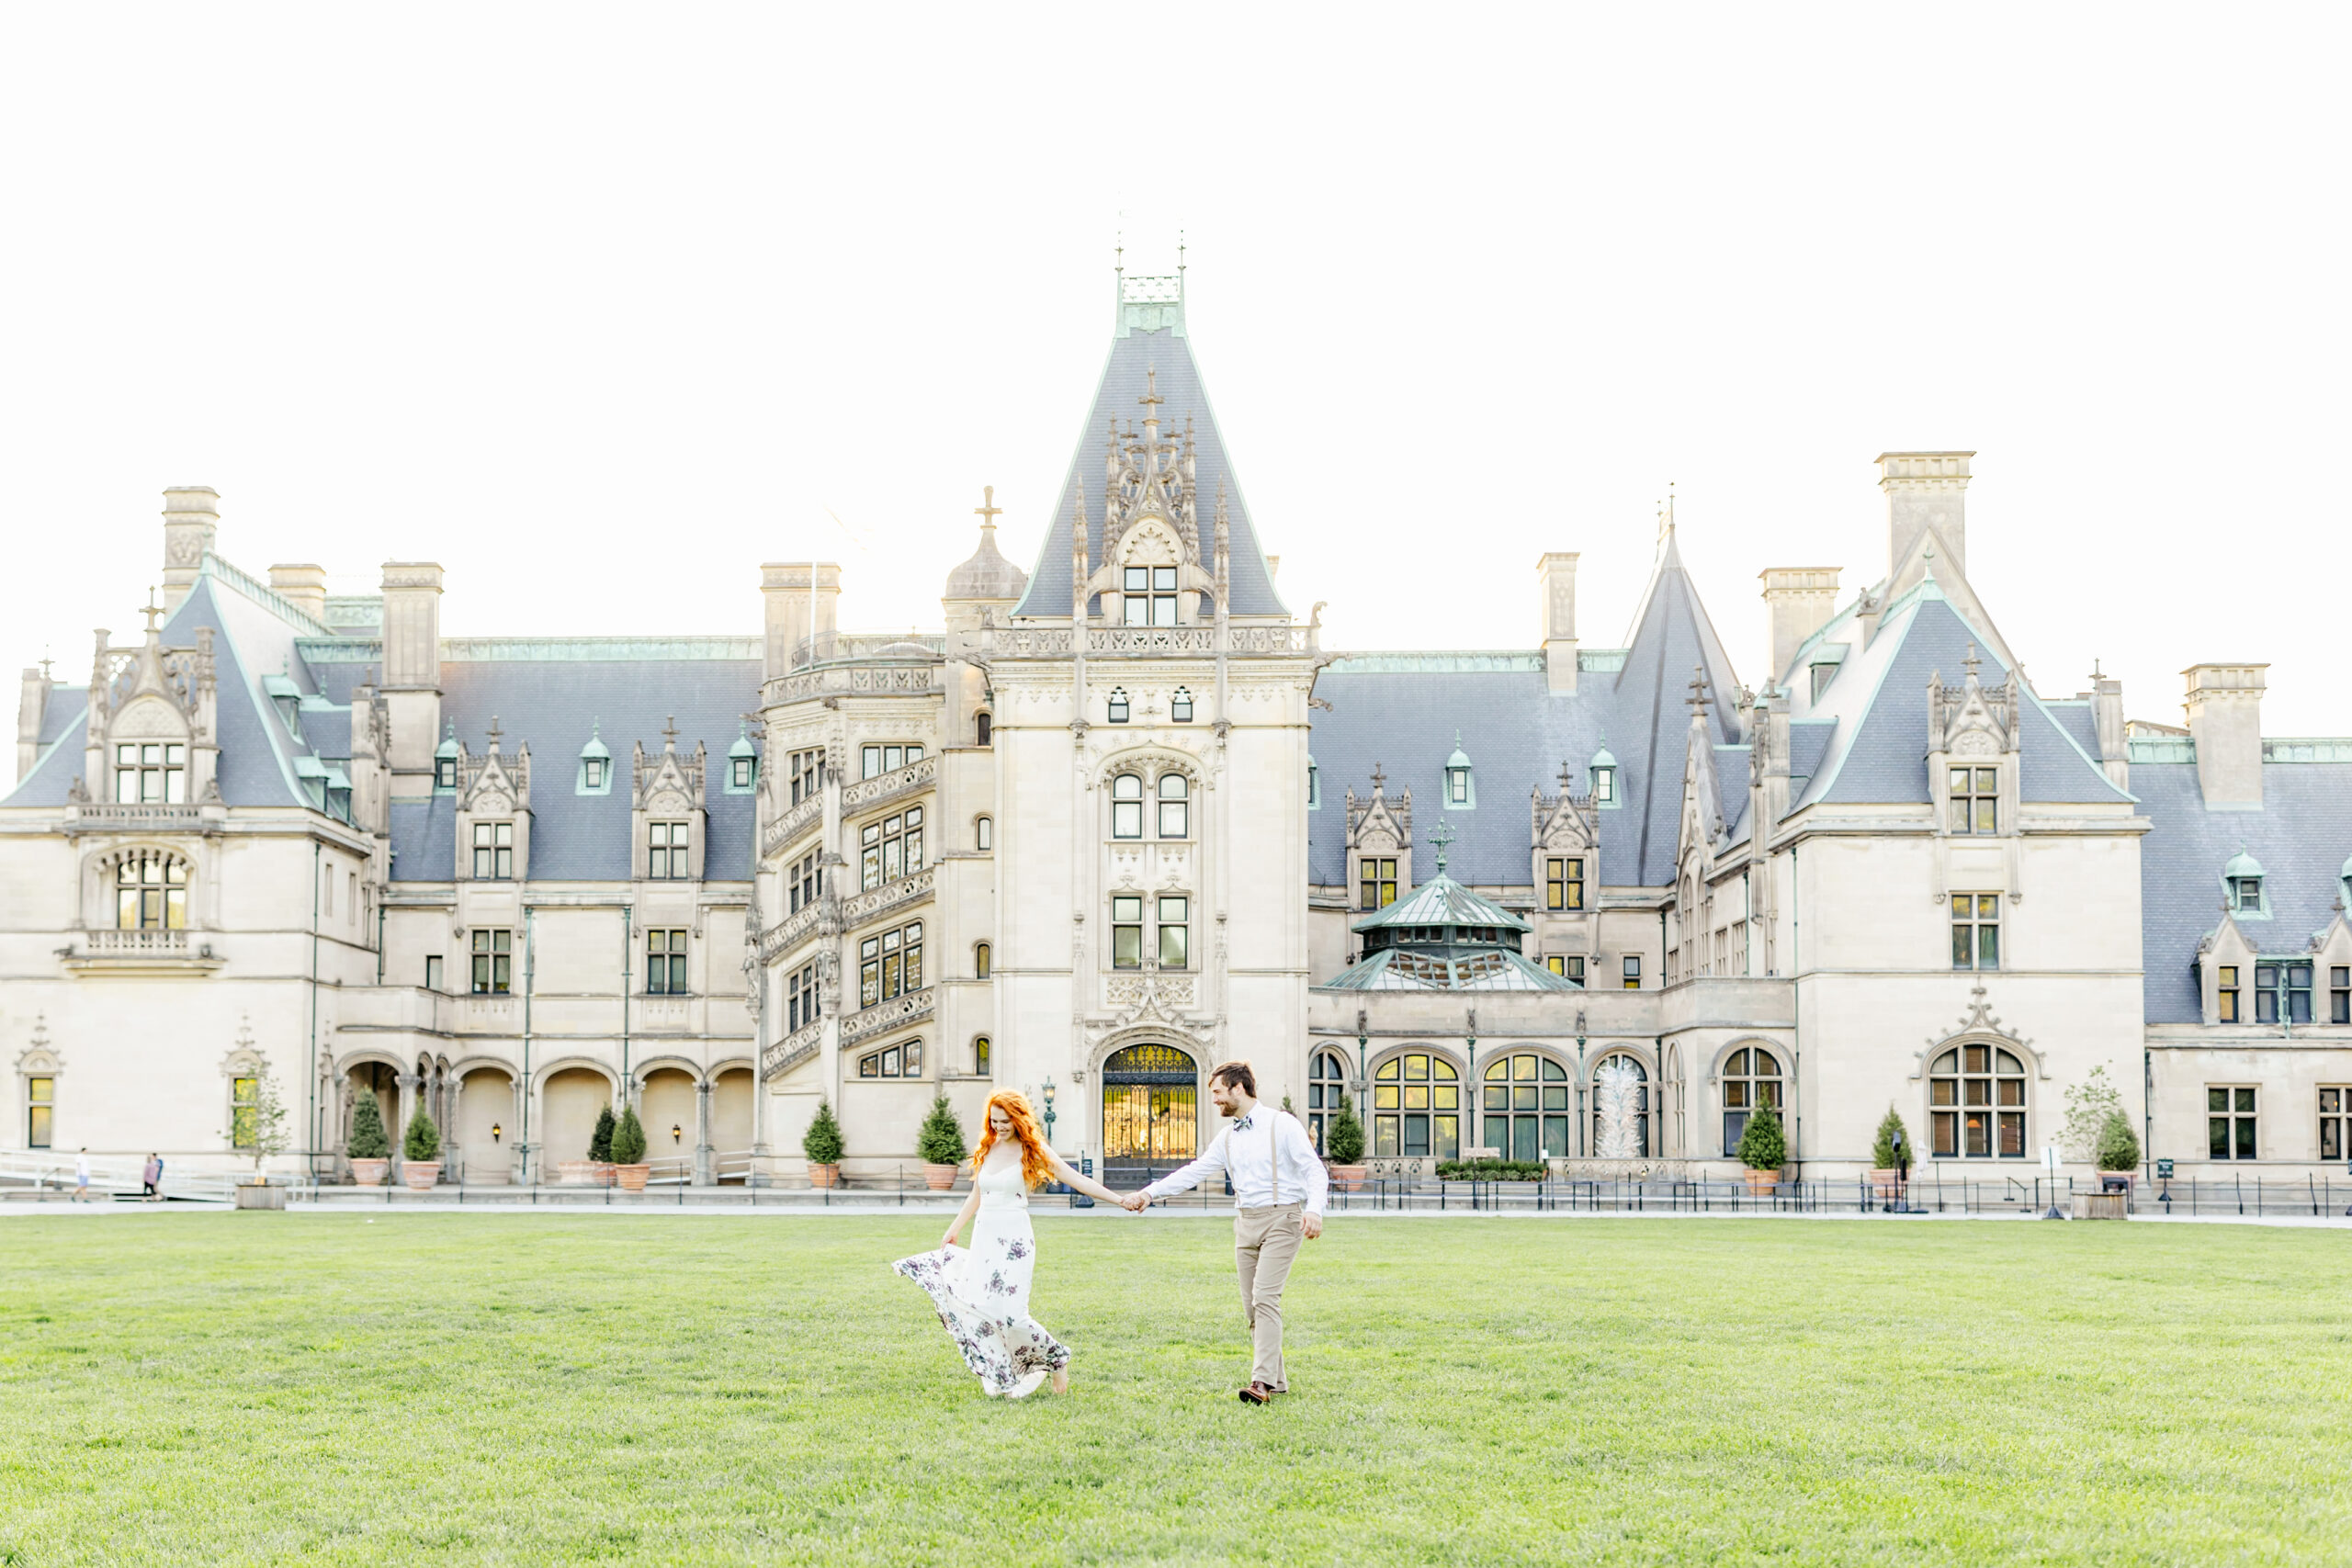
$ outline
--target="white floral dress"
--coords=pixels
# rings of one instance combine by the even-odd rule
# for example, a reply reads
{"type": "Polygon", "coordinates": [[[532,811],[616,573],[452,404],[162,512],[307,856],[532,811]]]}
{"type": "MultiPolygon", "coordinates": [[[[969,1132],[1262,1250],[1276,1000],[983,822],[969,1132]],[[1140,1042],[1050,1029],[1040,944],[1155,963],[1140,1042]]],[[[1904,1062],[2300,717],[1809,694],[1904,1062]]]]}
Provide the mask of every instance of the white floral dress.
{"type": "Polygon", "coordinates": [[[1068,1365],[1070,1352],[1028,1315],[1036,1246],[1028,1215],[1026,1190],[1016,1161],[977,1177],[981,1200],[967,1248],[944,1247],[896,1261],[894,1269],[918,1284],[932,1297],[941,1321],[988,1394],[1016,1398],[1031,1393],[1051,1371],[1068,1365]]]}

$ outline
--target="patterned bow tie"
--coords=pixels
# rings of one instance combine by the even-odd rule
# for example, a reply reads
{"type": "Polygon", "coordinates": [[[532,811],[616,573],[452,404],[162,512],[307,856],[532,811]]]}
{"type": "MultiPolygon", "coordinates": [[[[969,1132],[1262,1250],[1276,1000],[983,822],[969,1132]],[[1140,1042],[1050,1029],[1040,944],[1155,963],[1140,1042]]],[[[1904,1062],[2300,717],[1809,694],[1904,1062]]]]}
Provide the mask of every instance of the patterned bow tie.
{"type": "Polygon", "coordinates": [[[1246,1114],[1234,1123],[1235,1130],[1246,1132],[1250,1129],[1252,1122],[1252,1115],[1246,1114]]]}

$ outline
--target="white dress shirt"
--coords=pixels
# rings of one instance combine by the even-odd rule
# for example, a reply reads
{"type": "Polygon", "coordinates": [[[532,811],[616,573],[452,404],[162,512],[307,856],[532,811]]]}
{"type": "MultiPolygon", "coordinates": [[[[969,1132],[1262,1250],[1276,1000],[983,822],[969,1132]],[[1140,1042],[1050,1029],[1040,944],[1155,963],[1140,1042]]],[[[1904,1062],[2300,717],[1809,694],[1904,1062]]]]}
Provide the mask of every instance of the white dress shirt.
{"type": "Polygon", "coordinates": [[[1160,1198],[1193,1189],[1205,1179],[1223,1173],[1230,1177],[1238,1208],[1259,1208],[1304,1200],[1306,1213],[1322,1214],[1328,1191],[1327,1169],[1313,1150],[1307,1133],[1295,1116],[1260,1102],[1247,1116],[1227,1122],[1201,1156],[1144,1189],[1148,1196],[1160,1198]]]}

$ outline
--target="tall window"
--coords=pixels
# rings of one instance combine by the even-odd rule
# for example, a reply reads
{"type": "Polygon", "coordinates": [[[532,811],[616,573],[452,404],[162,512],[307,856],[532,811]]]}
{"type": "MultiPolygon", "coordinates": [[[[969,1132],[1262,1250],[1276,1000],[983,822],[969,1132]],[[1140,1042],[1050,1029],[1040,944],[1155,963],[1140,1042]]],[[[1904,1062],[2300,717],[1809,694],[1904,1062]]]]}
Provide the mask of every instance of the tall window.
{"type": "Polygon", "coordinates": [[[1482,1138],[1486,1145],[1498,1148],[1506,1158],[1523,1160],[1566,1156],[1570,1154],[1571,1088],[1566,1068],[1549,1057],[1523,1055],[1495,1059],[1485,1072],[1482,1138]]]}
{"type": "Polygon", "coordinates": [[[1949,770],[1950,796],[1949,812],[1950,830],[1955,834],[1993,834],[1997,832],[1999,768],[1998,767],[1953,767],[1949,770]]]}
{"type": "Polygon", "coordinates": [[[512,821],[472,823],[473,877],[482,880],[505,880],[513,877],[514,825],[512,821]]]}
{"type": "Polygon", "coordinates": [[[50,1148],[53,1143],[54,1077],[31,1077],[28,1081],[27,1144],[28,1148],[50,1148]]]}
{"type": "Polygon", "coordinates": [[[989,942],[982,942],[975,944],[974,953],[974,962],[975,978],[986,980],[992,976],[992,947],[989,942]]]}
{"type": "Polygon", "coordinates": [[[1952,921],[1951,952],[1954,970],[1996,970],[2000,967],[1999,895],[1993,893],[1954,893],[1949,895],[1952,921]]]}
{"type": "Polygon", "coordinates": [[[122,743],[116,745],[116,804],[182,804],[186,801],[185,746],[177,743],[122,743]]]}
{"type": "Polygon", "coordinates": [[[861,888],[869,890],[918,872],[923,867],[923,808],[913,807],[866,824],[861,831],[861,888]]]}
{"type": "Polygon", "coordinates": [[[238,1076],[232,1078],[231,1117],[232,1146],[240,1150],[253,1150],[257,1146],[259,1138],[259,1079],[252,1076],[238,1076]]]}
{"type": "Polygon", "coordinates": [[[2256,964],[2256,1021],[2262,1023],[2307,1023],[2312,1021],[2312,964],[2300,962],[2267,962],[2256,964]]]}
{"type": "Polygon", "coordinates": [[[974,832],[975,850],[981,852],[991,852],[993,848],[993,825],[991,818],[984,816],[975,818],[974,832]]]}
{"type": "Polygon", "coordinates": [[[2252,1160],[2257,1158],[2256,1089],[2254,1086],[2209,1087],[2209,1150],[2211,1160],[2252,1160]]]}
{"type": "Polygon", "coordinates": [[[2319,1119],[2319,1152],[2321,1160],[2332,1162],[2352,1158],[2352,1090],[2341,1086],[2325,1086],[2318,1089],[2319,1119]]]}
{"type": "Polygon", "coordinates": [[[2242,1019],[2238,965],[2218,965],[2216,976],[2217,1018],[2220,1022],[2237,1022],[2242,1019]]]}
{"type": "Polygon", "coordinates": [[[1342,1103],[1345,1091],[1345,1073],[1339,1055],[1330,1052],[1317,1052],[1311,1064],[1308,1089],[1308,1109],[1307,1122],[1313,1145],[1318,1154],[1326,1152],[1326,1134],[1329,1121],[1335,1117],[1342,1103]]]}
{"type": "Polygon", "coordinates": [[[1130,705],[1127,694],[1124,688],[1114,688],[1110,694],[1106,706],[1106,721],[1113,724],[1126,724],[1130,717],[1130,705]]]}
{"type": "Polygon", "coordinates": [[[1724,1151],[1726,1157],[1734,1157],[1749,1117],[1757,1106],[1769,1106],[1778,1113],[1781,1108],[1782,1079],[1781,1065],[1772,1054],[1758,1048],[1747,1048],[1734,1052],[1726,1061],[1722,1074],[1724,1151]]]}
{"type": "Polygon", "coordinates": [[[796,806],[815,795],[820,788],[822,749],[792,751],[788,758],[789,785],[789,804],[796,806]]]}
{"type": "Polygon", "coordinates": [[[159,852],[150,851],[132,853],[118,863],[116,883],[119,930],[177,930],[186,927],[187,863],[159,852]]]}
{"type": "Polygon", "coordinates": [[[1160,895],[1158,898],[1157,919],[1159,938],[1159,962],[1162,968],[1182,969],[1189,965],[1189,897],[1182,896],[1160,895]]]}
{"type": "Polygon", "coordinates": [[[1551,954],[1544,959],[1544,966],[1552,973],[1570,980],[1580,987],[1586,984],[1587,958],[1579,954],[1551,954]]]}
{"type": "Polygon", "coordinates": [[[1141,839],[1142,833],[1143,781],[1138,774],[1123,773],[1114,777],[1112,792],[1112,836],[1115,839],[1141,839]]]}
{"type": "Polygon", "coordinates": [[[821,894],[823,874],[820,852],[812,850],[789,867],[786,873],[788,913],[795,913],[817,900],[821,894]]]}
{"type": "Polygon", "coordinates": [[[651,821],[648,823],[649,863],[647,874],[650,880],[687,879],[690,874],[689,852],[690,837],[689,823],[683,821],[651,821]]]}
{"type": "Polygon", "coordinates": [[[920,1039],[860,1057],[859,1077],[863,1078],[921,1077],[922,1069],[922,1047],[920,1039]]]}
{"type": "Polygon", "coordinates": [[[2330,1022],[2337,1024],[2352,1023],[2352,967],[2332,966],[2330,972],[2330,1022]]]}
{"type": "Polygon", "coordinates": [[[424,961],[424,987],[436,993],[444,988],[444,961],[441,954],[427,955],[424,961]]]}
{"type": "Polygon", "coordinates": [[[1396,901],[1397,895],[1397,859],[1366,857],[1360,862],[1360,908],[1369,910],[1382,908],[1396,901]]]}
{"type": "Polygon", "coordinates": [[[508,994],[511,990],[512,930],[492,930],[477,929],[471,932],[471,993],[475,995],[508,994]]]}
{"type": "MultiPolygon", "coordinates": [[[[1597,1083],[1602,1071],[1616,1064],[1631,1069],[1636,1080],[1633,1111],[1633,1147],[1638,1156],[1645,1157],[1650,1152],[1650,1093],[1646,1071],[1640,1062],[1629,1055],[1620,1054],[1604,1057],[1596,1064],[1594,1071],[1597,1083]]],[[[1600,1102],[1600,1096],[1595,1093],[1591,1130],[1593,1151],[1604,1151],[1608,1145],[1605,1136],[1607,1110],[1600,1102]]]]}
{"type": "Polygon", "coordinates": [[[1179,686],[1172,694],[1170,704],[1170,722],[1190,723],[1193,716],[1193,702],[1188,687],[1179,686]]]}
{"type": "Polygon", "coordinates": [[[1457,1069],[1442,1058],[1419,1053],[1393,1058],[1376,1068],[1374,1080],[1374,1153],[1376,1156],[1450,1159],[1459,1157],[1460,1083],[1457,1069]]]}
{"type": "Polygon", "coordinates": [[[989,1036],[982,1035],[975,1038],[973,1051],[974,1071],[978,1077],[989,1077],[992,1070],[992,1045],[989,1036]]]}
{"type": "Polygon", "coordinates": [[[646,990],[650,995],[684,995],[687,992],[686,951],[687,931],[679,929],[649,929],[647,934],[646,990]]]}
{"type": "Polygon", "coordinates": [[[790,1033],[816,1021],[820,1015],[819,1002],[818,965],[812,962],[786,976],[786,1032],[790,1033]]]}
{"type": "Polygon", "coordinates": [[[1158,782],[1159,807],[1158,833],[1160,840],[1185,839],[1189,833],[1189,782],[1183,774],[1172,772],[1161,774],[1158,782]]]}
{"type": "Polygon", "coordinates": [[[1546,859],[1546,908],[1552,911],[1581,910],[1584,907],[1584,861],[1579,857],[1546,859]]]}
{"type": "Polygon", "coordinates": [[[435,787],[439,790],[454,790],[457,784],[457,759],[453,756],[439,756],[435,758],[435,787]]]}
{"type": "Polygon", "coordinates": [[[899,769],[922,760],[924,748],[919,744],[874,744],[862,747],[862,777],[870,779],[899,769]]]}
{"type": "Polygon", "coordinates": [[[1126,567],[1124,573],[1124,622],[1130,626],[1173,626],[1177,624],[1177,569],[1173,567],[1126,567]]]}
{"type": "Polygon", "coordinates": [[[583,759],[582,786],[589,790],[601,790],[605,786],[608,760],[601,757],[588,757],[583,759]]]}
{"type": "Polygon", "coordinates": [[[976,716],[976,735],[977,744],[981,747],[989,747],[992,745],[992,717],[987,711],[981,711],[976,716]]]}
{"type": "Polygon", "coordinates": [[[2024,1157],[2026,1153],[2025,1071],[2018,1057],[2004,1049],[1980,1043],[1962,1045],[1944,1052],[1932,1065],[1929,1085],[1932,1148],[1936,1157],[2024,1157]]]}
{"type": "Polygon", "coordinates": [[[861,1005],[866,1008],[922,988],[922,925],[920,921],[865,939],[861,944],[861,1005]]]}
{"type": "Polygon", "coordinates": [[[1642,971],[1642,957],[1638,954],[1625,954],[1622,961],[1622,987],[1625,989],[1641,989],[1642,971]]]}
{"type": "Polygon", "coordinates": [[[1140,968],[1142,946],[1142,919],[1143,900],[1140,896],[1114,895],[1112,899],[1113,963],[1115,968],[1140,968]]]}

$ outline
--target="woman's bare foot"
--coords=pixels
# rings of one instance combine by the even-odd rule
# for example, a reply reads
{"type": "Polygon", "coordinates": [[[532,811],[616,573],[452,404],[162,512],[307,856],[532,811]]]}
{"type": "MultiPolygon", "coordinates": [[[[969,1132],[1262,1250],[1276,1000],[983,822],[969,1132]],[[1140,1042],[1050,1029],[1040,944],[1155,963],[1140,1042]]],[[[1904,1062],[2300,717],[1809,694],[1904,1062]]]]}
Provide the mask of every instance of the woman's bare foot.
{"type": "Polygon", "coordinates": [[[1062,1394],[1068,1393],[1069,1382],[1069,1375],[1066,1368],[1055,1369],[1051,1382],[1052,1392],[1057,1394],[1062,1394]]]}

